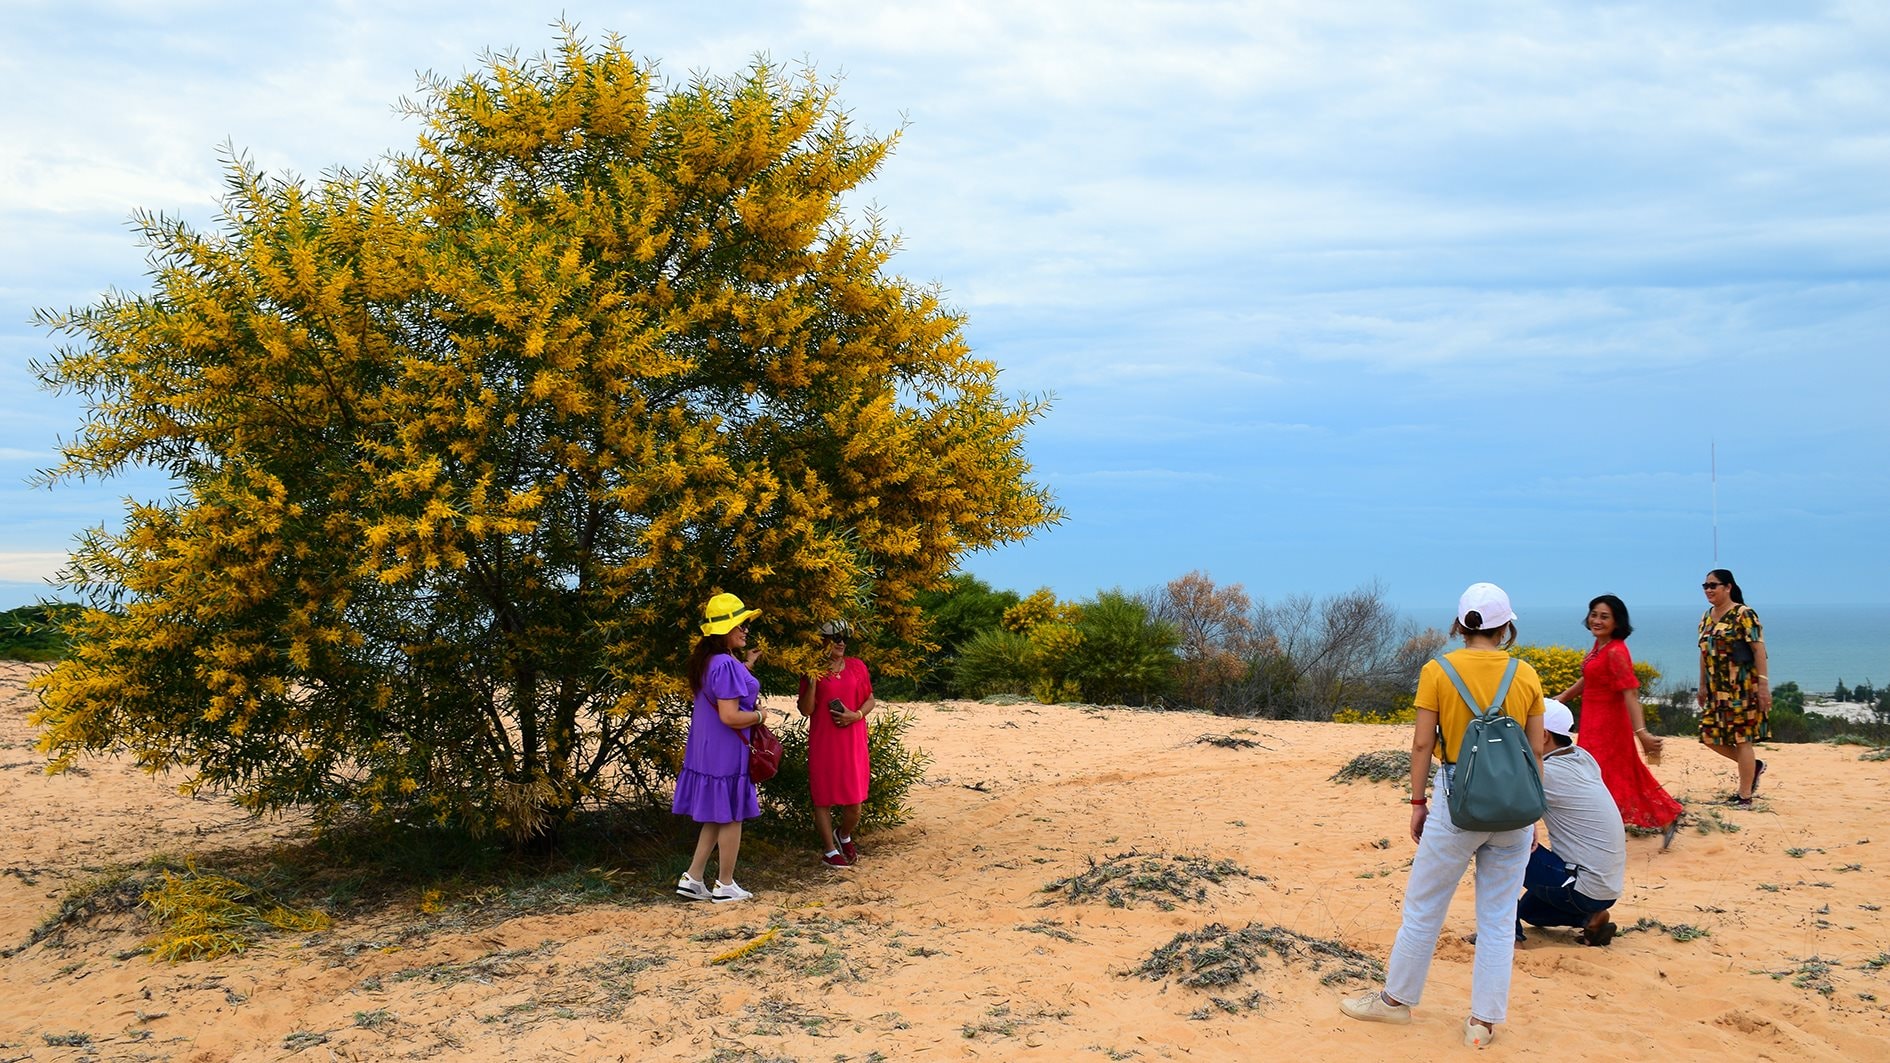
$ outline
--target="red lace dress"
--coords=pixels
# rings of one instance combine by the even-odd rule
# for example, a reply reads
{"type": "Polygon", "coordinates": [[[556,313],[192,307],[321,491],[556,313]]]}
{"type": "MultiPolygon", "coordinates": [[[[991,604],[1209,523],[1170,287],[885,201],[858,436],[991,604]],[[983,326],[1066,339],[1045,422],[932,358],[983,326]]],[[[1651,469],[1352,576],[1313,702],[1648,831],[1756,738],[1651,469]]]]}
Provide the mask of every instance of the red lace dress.
{"type": "Polygon", "coordinates": [[[1662,829],[1682,813],[1682,806],[1658,783],[1641,758],[1624,695],[1640,686],[1625,642],[1615,639],[1587,655],[1582,666],[1581,720],[1576,744],[1589,751],[1599,764],[1603,781],[1627,824],[1648,829],[1662,829]]]}

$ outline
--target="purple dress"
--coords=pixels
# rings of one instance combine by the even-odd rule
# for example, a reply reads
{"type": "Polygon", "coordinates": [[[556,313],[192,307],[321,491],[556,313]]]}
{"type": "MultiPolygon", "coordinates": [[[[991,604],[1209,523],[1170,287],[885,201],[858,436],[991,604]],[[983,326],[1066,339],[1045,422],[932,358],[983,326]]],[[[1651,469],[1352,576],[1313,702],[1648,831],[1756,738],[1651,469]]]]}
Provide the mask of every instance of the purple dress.
{"type": "Polygon", "coordinates": [[[730,823],[757,817],[760,813],[756,788],[749,778],[746,729],[732,729],[721,721],[717,708],[718,700],[738,700],[741,709],[754,712],[759,693],[759,681],[732,655],[722,654],[709,660],[701,689],[695,694],[691,724],[682,767],[677,780],[672,811],[701,823],[730,823]]]}

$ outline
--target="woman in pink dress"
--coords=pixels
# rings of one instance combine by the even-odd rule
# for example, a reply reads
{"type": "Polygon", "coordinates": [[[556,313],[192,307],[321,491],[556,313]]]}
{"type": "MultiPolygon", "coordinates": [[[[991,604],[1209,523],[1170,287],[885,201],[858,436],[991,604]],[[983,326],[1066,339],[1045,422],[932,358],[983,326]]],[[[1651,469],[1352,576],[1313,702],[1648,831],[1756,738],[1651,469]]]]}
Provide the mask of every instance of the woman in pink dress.
{"type": "Polygon", "coordinates": [[[868,728],[864,720],[875,706],[869,672],[861,660],[846,655],[848,629],[844,621],[830,621],[820,628],[828,655],[824,673],[812,680],[802,678],[798,702],[799,712],[809,720],[808,750],[810,786],[815,820],[823,846],[822,862],[829,867],[846,868],[857,862],[859,853],[853,837],[869,787],[868,728]],[[841,814],[837,832],[831,812],[836,806],[841,814]]]}
{"type": "Polygon", "coordinates": [[[1582,697],[1578,745],[1591,753],[1600,766],[1602,778],[1627,824],[1663,832],[1662,849],[1670,845],[1679,823],[1683,807],[1663,789],[1643,762],[1642,754],[1657,761],[1664,741],[1648,731],[1638,694],[1640,683],[1625,641],[1632,631],[1628,610],[1621,598],[1608,593],[1591,600],[1585,623],[1596,641],[1582,662],[1582,677],[1555,697],[1559,702],[1582,697]]]}

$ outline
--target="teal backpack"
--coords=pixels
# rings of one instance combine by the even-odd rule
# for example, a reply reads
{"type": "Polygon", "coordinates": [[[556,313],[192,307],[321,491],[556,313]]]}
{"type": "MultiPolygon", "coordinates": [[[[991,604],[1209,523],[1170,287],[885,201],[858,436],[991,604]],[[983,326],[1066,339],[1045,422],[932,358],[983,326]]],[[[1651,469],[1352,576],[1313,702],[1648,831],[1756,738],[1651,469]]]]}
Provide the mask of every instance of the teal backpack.
{"type": "Polygon", "coordinates": [[[1441,656],[1436,659],[1473,714],[1460,746],[1459,756],[1449,782],[1448,803],[1452,822],[1463,831],[1505,831],[1531,825],[1543,816],[1547,805],[1538,764],[1524,728],[1502,710],[1519,662],[1511,657],[1489,707],[1480,706],[1450,661],[1441,656]]]}

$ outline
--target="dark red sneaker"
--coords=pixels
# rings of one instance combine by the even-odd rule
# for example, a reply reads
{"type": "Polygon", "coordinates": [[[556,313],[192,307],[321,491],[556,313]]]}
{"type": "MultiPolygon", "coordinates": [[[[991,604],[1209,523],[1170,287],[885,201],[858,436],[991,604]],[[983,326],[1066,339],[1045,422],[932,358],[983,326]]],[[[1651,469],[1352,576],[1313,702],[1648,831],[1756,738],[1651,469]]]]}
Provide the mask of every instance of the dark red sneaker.
{"type": "Polygon", "coordinates": [[[821,862],[828,867],[845,869],[851,865],[851,861],[841,852],[825,853],[821,858],[821,862]]]}
{"type": "Polygon", "coordinates": [[[848,864],[858,863],[859,851],[851,838],[840,841],[840,852],[845,858],[848,864]]]}

